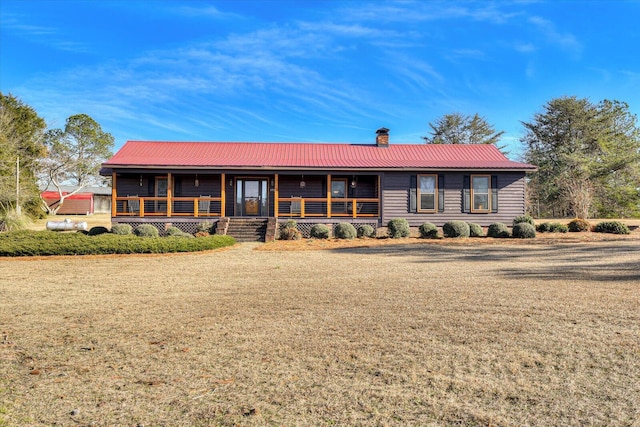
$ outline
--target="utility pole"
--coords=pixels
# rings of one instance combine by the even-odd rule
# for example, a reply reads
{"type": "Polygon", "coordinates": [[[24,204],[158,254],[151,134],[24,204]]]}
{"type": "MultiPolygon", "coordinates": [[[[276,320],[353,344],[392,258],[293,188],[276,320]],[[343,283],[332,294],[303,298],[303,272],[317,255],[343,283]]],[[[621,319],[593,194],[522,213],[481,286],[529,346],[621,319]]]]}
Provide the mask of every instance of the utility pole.
{"type": "Polygon", "coordinates": [[[20,170],[19,157],[18,155],[16,162],[16,211],[17,215],[21,215],[21,208],[19,200],[20,194],[20,170]]]}

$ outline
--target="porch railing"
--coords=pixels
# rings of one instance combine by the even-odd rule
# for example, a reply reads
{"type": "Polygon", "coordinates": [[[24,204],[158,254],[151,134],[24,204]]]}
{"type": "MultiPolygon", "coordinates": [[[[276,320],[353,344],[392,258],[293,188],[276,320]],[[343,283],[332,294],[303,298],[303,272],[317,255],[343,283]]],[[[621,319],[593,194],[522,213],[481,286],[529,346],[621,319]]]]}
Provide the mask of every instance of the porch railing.
{"type": "MultiPolygon", "coordinates": [[[[222,197],[174,197],[170,199],[166,197],[155,197],[127,196],[125,197],[116,197],[115,216],[151,217],[155,216],[172,217],[186,216],[191,217],[220,217],[222,210],[222,197]]],[[[378,198],[331,198],[330,204],[327,198],[315,198],[289,197],[287,198],[278,198],[277,205],[278,209],[277,216],[282,217],[302,218],[323,217],[367,218],[380,217],[380,204],[378,198]]]]}
{"type": "Polygon", "coordinates": [[[311,217],[349,217],[353,218],[368,217],[378,217],[380,208],[379,202],[379,198],[331,198],[330,205],[327,198],[312,198],[291,197],[287,198],[278,198],[278,217],[296,217],[300,218],[311,217]]]}
{"type": "Polygon", "coordinates": [[[166,197],[150,197],[129,196],[125,197],[116,197],[115,216],[132,216],[139,217],[162,216],[217,217],[221,216],[222,206],[222,201],[221,197],[174,197],[170,199],[166,197]]]}

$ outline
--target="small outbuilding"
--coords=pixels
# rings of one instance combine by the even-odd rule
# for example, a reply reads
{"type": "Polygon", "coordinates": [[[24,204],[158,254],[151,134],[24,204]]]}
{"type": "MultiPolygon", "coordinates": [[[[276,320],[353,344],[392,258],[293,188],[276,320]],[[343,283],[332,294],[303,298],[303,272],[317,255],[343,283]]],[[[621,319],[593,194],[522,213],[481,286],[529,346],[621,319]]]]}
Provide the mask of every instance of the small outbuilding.
{"type": "MultiPolygon", "coordinates": [[[[111,187],[86,187],[83,191],[72,195],[65,198],[64,202],[58,213],[61,215],[81,215],[99,213],[109,213],[111,210],[111,187]]],[[[50,208],[55,209],[60,201],[60,195],[57,189],[49,188],[41,193],[41,197],[50,208]]],[[[67,195],[74,191],[74,187],[63,187],[63,195],[67,195]]]]}

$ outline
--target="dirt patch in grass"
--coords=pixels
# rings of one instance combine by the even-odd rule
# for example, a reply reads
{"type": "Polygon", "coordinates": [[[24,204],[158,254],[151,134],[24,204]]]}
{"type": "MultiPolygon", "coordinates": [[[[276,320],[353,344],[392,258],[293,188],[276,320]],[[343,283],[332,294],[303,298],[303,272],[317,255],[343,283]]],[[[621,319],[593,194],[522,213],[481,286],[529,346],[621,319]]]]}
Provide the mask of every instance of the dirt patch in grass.
{"type": "Polygon", "coordinates": [[[119,256],[0,260],[0,425],[423,425],[631,425],[638,419],[640,396],[640,239],[559,243],[535,239],[535,245],[510,241],[451,243],[447,240],[424,244],[412,242],[289,252],[253,250],[270,245],[242,244],[226,251],[165,256],[119,256]]]}

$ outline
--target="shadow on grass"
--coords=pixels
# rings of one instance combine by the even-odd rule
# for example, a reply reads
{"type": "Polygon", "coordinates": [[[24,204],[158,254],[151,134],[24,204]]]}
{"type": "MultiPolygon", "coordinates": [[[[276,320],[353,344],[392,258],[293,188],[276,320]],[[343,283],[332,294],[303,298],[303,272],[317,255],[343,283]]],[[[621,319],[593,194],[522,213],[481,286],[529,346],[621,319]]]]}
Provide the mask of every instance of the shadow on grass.
{"type": "Polygon", "coordinates": [[[504,278],[516,280],[577,280],[598,282],[617,281],[634,281],[640,283],[640,245],[628,242],[596,242],[572,244],[491,244],[479,243],[457,244],[413,244],[355,248],[335,249],[336,251],[358,255],[378,255],[403,257],[411,262],[424,263],[462,262],[475,263],[497,263],[496,274],[504,278]]]}

